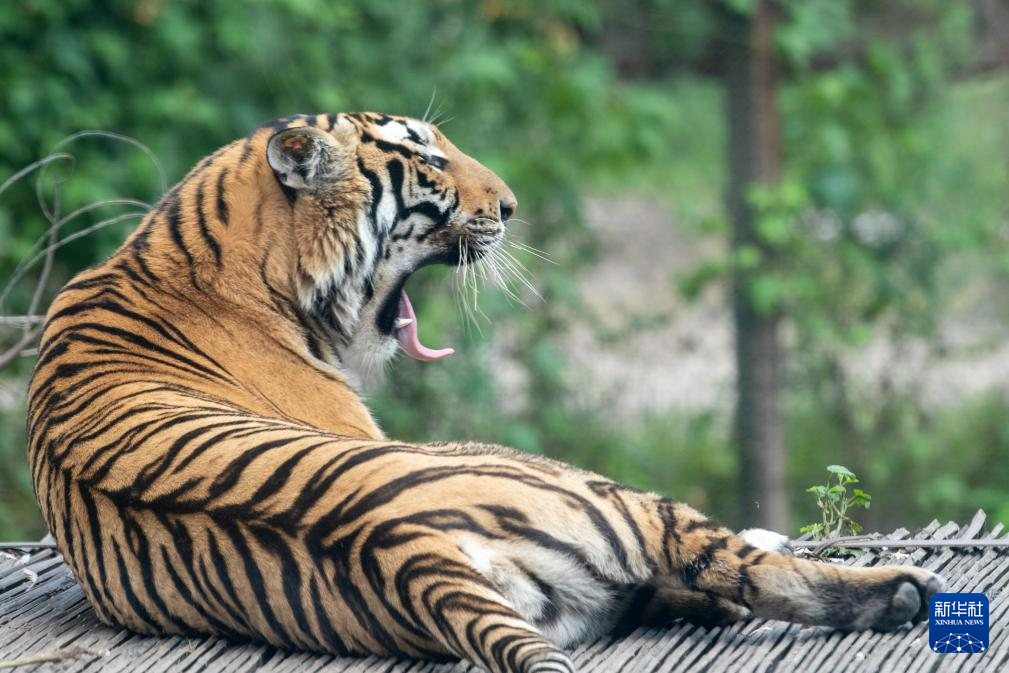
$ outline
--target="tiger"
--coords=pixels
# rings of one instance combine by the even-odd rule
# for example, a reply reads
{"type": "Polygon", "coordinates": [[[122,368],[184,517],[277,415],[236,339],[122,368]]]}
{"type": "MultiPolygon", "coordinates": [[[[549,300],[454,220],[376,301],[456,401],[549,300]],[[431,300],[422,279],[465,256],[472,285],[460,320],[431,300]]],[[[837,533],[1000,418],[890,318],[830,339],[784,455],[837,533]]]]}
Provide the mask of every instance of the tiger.
{"type": "Polygon", "coordinates": [[[570,647],[604,635],[688,621],[714,626],[762,617],[847,630],[890,630],[925,619],[930,596],[944,589],[942,577],[909,565],[865,568],[825,564],[789,554],[772,535],[737,535],[689,506],[545,457],[477,441],[418,443],[387,438],[364,402],[363,393],[399,351],[425,362],[450,356],[453,350],[424,346],[405,284],[417,270],[434,264],[458,267],[488,255],[501,244],[517,198],[499,176],[458,149],[433,123],[378,113],[331,113],[278,119],[205,157],[161,199],[109,259],[77,275],[58,292],[46,316],[29,389],[28,458],[37,501],[60,551],[100,620],[144,635],[201,634],[337,655],[384,655],[448,661],[461,659],[494,673],[574,672],[570,647]]]}

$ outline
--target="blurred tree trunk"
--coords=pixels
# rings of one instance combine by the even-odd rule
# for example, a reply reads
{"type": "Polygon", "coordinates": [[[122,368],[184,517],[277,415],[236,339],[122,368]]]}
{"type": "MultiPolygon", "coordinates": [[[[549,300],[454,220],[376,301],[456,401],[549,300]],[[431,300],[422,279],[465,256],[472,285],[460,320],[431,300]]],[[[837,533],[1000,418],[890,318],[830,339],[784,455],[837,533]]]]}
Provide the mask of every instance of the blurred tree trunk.
{"type": "Polygon", "coordinates": [[[997,71],[1006,68],[1009,63],[1009,0],[973,0],[974,20],[974,31],[976,39],[974,63],[970,69],[970,74],[974,74],[997,71]]]}
{"type": "MultiPolygon", "coordinates": [[[[781,314],[757,311],[749,295],[750,272],[737,268],[733,281],[737,377],[735,435],[740,454],[740,492],[741,522],[783,531],[788,526],[787,465],[780,404],[783,388],[784,351],[781,341],[781,314]]],[[[781,147],[774,40],[777,9],[771,0],[758,0],[751,15],[732,14],[726,21],[724,63],[725,96],[727,108],[729,177],[727,203],[732,226],[732,245],[734,254],[747,245],[759,248],[768,262],[771,251],[764,249],[755,230],[755,219],[746,197],[750,187],[756,183],[776,184],[780,178],[781,147]]]]}

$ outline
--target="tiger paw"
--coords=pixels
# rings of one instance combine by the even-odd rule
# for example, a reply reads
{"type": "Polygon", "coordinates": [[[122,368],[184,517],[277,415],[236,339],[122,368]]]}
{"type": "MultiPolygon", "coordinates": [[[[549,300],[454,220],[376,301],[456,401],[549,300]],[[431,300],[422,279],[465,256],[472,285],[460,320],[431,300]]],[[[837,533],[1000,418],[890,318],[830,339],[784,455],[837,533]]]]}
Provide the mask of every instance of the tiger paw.
{"type": "Polygon", "coordinates": [[[945,581],[939,576],[923,568],[909,567],[900,569],[898,577],[884,585],[889,592],[888,603],[877,610],[871,622],[865,626],[881,631],[892,631],[909,622],[919,623],[928,617],[930,597],[945,590],[945,581]]]}

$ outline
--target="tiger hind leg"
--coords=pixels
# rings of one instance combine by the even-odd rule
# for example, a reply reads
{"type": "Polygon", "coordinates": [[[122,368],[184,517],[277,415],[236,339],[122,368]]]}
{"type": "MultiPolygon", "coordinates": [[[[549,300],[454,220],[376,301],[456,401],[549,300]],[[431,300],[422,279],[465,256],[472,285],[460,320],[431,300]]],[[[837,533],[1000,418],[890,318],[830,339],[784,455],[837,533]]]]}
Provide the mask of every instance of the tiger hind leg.
{"type": "Polygon", "coordinates": [[[688,590],[704,592],[748,608],[754,616],[800,623],[824,625],[846,630],[874,629],[886,631],[895,629],[908,622],[922,621],[927,615],[929,598],[944,589],[943,579],[928,570],[911,566],[856,568],[806,560],[780,553],[760,550],[685,505],[660,500],[654,504],[663,535],[657,557],[662,561],[656,581],[661,584],[664,578],[681,583],[688,590]]]}
{"type": "Polygon", "coordinates": [[[486,586],[458,580],[442,581],[425,591],[422,599],[425,611],[431,616],[433,635],[455,654],[497,673],[575,673],[575,668],[567,654],[544,639],[543,635],[511,608],[500,594],[486,586]]]}
{"type": "Polygon", "coordinates": [[[575,673],[574,665],[564,651],[547,641],[542,632],[521,616],[498,588],[474,569],[466,557],[453,553],[453,545],[435,545],[431,553],[416,553],[405,559],[396,574],[395,583],[400,603],[408,619],[417,627],[425,631],[446,650],[494,673],[575,673]]]}
{"type": "Polygon", "coordinates": [[[614,628],[613,634],[617,636],[626,635],[638,627],[655,628],[669,627],[679,620],[684,620],[708,628],[727,625],[752,618],[752,614],[746,607],[709,593],[688,590],[676,587],[645,585],[635,589],[636,595],[631,599],[623,615],[614,628]]]}

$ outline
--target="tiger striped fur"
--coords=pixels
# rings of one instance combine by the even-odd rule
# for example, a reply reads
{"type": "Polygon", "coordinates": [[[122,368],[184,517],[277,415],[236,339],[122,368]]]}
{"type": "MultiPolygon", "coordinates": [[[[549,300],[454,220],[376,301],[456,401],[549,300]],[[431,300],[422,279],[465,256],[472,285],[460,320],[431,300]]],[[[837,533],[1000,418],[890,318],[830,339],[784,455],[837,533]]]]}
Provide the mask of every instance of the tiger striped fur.
{"type": "Polygon", "coordinates": [[[891,629],[924,617],[929,596],[943,587],[939,577],[916,567],[852,568],[816,563],[756,548],[688,507],[551,460],[491,445],[471,443],[412,444],[385,438],[356,391],[396,350],[397,307],[408,275],[427,263],[459,264],[496,246],[516,200],[501,179],[454,147],[435,127],[417,120],[366,113],[290,117],[267,125],[207,157],[166,195],[113,257],[66,284],[49,310],[30,390],[29,459],[38,502],[63,554],[101,619],[146,634],[208,633],[315,651],[466,659],[494,672],[574,671],[564,647],[605,633],[684,618],[715,624],[756,616],[849,629],[891,629]]]}

